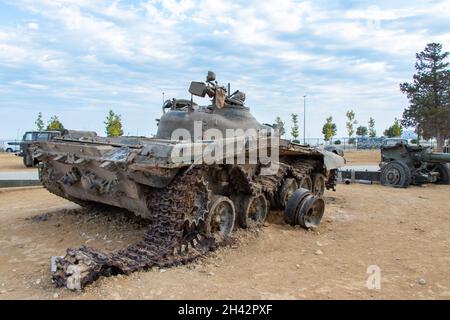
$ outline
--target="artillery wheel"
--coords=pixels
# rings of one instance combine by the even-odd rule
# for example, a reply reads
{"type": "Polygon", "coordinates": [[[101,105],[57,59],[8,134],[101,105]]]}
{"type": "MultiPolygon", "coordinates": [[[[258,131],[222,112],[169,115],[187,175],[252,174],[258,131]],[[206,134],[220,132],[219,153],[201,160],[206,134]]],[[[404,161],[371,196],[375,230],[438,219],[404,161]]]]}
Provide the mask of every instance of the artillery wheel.
{"type": "Polygon", "coordinates": [[[300,188],[295,191],[289,199],[286,205],[286,207],[284,213],[284,219],[286,223],[291,225],[294,226],[297,224],[297,212],[302,204],[305,198],[311,195],[312,195],[310,191],[306,189],[300,188]]]}
{"type": "Polygon", "coordinates": [[[229,237],[233,229],[235,220],[235,208],[233,203],[228,197],[222,196],[214,196],[212,199],[210,209],[209,208],[208,230],[211,236],[213,236],[219,242],[229,237]]]}
{"type": "Polygon", "coordinates": [[[439,172],[439,176],[436,182],[438,184],[450,184],[450,169],[448,165],[444,164],[437,164],[434,166],[434,170],[438,172],[439,172]]]}
{"type": "Polygon", "coordinates": [[[298,186],[297,181],[293,178],[287,178],[283,183],[276,197],[278,206],[280,209],[284,209],[289,199],[292,195],[298,188],[298,186]]]}
{"type": "Polygon", "coordinates": [[[313,180],[313,191],[314,195],[322,197],[325,192],[325,179],[324,175],[320,174],[315,174],[313,180]]]}
{"type": "Polygon", "coordinates": [[[392,187],[397,187],[406,188],[410,185],[411,181],[411,174],[410,170],[406,164],[400,161],[392,161],[385,165],[381,170],[381,175],[380,180],[382,185],[392,187]]]}
{"type": "Polygon", "coordinates": [[[268,202],[266,198],[263,194],[259,194],[255,196],[245,195],[239,195],[233,198],[233,201],[235,205],[237,214],[237,220],[240,227],[245,228],[249,227],[255,224],[260,224],[265,221],[269,211],[269,206],[268,202]]]}
{"type": "Polygon", "coordinates": [[[305,175],[300,181],[299,184],[299,188],[307,189],[307,190],[311,191],[313,190],[313,186],[312,179],[311,180],[310,176],[305,175]]]}
{"type": "Polygon", "coordinates": [[[304,228],[308,229],[312,228],[316,228],[320,223],[324,213],[325,209],[325,204],[324,200],[320,197],[312,195],[309,195],[304,201],[297,214],[297,223],[304,228]]]}

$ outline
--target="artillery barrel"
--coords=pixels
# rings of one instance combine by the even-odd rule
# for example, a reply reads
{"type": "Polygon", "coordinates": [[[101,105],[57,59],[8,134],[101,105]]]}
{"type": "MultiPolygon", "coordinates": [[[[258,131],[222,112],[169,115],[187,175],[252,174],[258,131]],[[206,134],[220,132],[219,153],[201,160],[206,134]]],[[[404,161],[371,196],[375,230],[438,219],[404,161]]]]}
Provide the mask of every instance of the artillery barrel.
{"type": "Polygon", "coordinates": [[[424,156],[424,161],[431,162],[437,162],[446,163],[446,162],[450,163],[450,154],[442,153],[436,153],[432,152],[434,153],[429,153],[424,156]]]}

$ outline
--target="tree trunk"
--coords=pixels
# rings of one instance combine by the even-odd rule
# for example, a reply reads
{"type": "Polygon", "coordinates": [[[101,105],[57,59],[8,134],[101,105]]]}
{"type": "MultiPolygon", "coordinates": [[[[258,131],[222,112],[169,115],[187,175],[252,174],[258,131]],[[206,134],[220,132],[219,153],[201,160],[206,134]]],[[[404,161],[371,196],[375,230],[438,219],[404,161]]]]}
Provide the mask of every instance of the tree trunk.
{"type": "Polygon", "coordinates": [[[444,140],[439,129],[436,129],[436,136],[437,146],[436,151],[439,152],[443,152],[444,140]]]}

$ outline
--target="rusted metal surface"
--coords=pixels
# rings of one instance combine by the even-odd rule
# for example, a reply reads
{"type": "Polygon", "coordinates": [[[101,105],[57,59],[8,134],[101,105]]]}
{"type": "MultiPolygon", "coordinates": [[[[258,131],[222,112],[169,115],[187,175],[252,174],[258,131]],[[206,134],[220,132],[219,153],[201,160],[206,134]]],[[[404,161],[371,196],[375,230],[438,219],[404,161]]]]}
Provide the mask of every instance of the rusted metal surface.
{"type": "Polygon", "coordinates": [[[303,187],[309,189],[304,210],[298,209],[303,215],[305,211],[315,213],[315,223],[308,224],[307,218],[299,218],[292,222],[308,227],[318,223],[323,213],[321,196],[325,188],[333,190],[336,184],[335,170],[344,163],[343,159],[335,154],[281,140],[277,146],[269,145],[268,154],[278,153],[280,157],[265,165],[261,160],[261,143],[274,137],[270,135],[259,136],[256,144],[251,144],[253,140],[243,136],[213,140],[198,141],[195,121],[201,121],[200,136],[210,129],[216,129],[220,134],[235,128],[262,131],[268,127],[257,122],[244,104],[245,94],[238,91],[231,95],[223,95],[223,88],[212,82],[191,84],[191,89],[194,94],[213,97],[211,106],[200,106],[189,100],[178,99],[168,100],[163,106],[164,112],[159,122],[158,134],[154,138],[134,137],[105,138],[92,135],[83,136],[71,131],[71,135],[36,144],[34,150],[40,161],[40,170],[43,184],[50,192],[80,204],[105,204],[126,209],[149,220],[149,228],[143,240],[116,252],[106,253],[86,247],[67,250],[65,257],[56,259],[53,277],[57,285],[78,289],[100,277],[150,268],[154,266],[165,267],[189,262],[220,245],[228,242],[234,227],[250,228],[259,226],[265,221],[269,208],[284,209],[297,188],[303,187]],[[218,161],[208,165],[202,162],[202,152],[218,145],[232,146],[241,141],[245,147],[231,158],[258,152],[257,162],[240,164],[218,161]],[[194,151],[186,157],[187,162],[173,161],[173,151],[181,147],[194,151]],[[191,139],[182,141],[173,139],[172,132],[180,128],[193,135],[191,139]]]}
{"type": "Polygon", "coordinates": [[[103,253],[91,248],[83,246],[77,249],[68,249],[65,257],[56,259],[56,270],[53,275],[53,279],[58,286],[66,286],[70,289],[80,289],[87,284],[95,281],[98,277],[119,274],[129,274],[134,271],[145,269],[155,266],[166,267],[189,262],[215,247],[214,233],[207,229],[200,227],[208,225],[205,221],[209,203],[207,183],[203,179],[201,174],[197,171],[193,171],[183,176],[175,183],[165,189],[155,190],[148,195],[147,200],[149,210],[154,219],[143,239],[138,243],[113,253],[103,253]],[[199,203],[203,204],[199,207],[195,205],[199,203]]]}

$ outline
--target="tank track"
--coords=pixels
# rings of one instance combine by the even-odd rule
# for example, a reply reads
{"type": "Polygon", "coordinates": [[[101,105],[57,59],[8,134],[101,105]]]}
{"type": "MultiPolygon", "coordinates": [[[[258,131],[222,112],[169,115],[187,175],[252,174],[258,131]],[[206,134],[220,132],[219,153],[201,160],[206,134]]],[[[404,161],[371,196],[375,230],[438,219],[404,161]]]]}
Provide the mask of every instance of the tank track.
{"type": "Polygon", "coordinates": [[[163,190],[156,190],[150,194],[147,201],[151,210],[154,220],[145,234],[144,239],[139,242],[124,249],[110,253],[104,253],[92,248],[84,246],[77,249],[68,249],[65,257],[56,259],[56,270],[53,274],[53,280],[57,286],[66,286],[70,289],[79,289],[92,282],[101,276],[109,276],[117,274],[129,274],[136,271],[148,269],[152,267],[166,267],[189,263],[207,252],[216,248],[215,239],[207,235],[207,229],[200,230],[199,226],[207,225],[207,203],[199,207],[195,200],[198,195],[208,196],[207,184],[200,173],[196,170],[188,173],[163,190]]]}
{"type": "MultiPolygon", "coordinates": [[[[146,232],[143,240],[124,249],[109,253],[105,253],[89,247],[83,246],[77,249],[69,248],[64,257],[55,259],[55,269],[52,275],[54,283],[58,286],[65,286],[73,290],[78,290],[102,276],[110,276],[118,274],[129,274],[136,271],[149,269],[153,267],[167,267],[190,263],[223,243],[218,242],[207,229],[210,224],[208,211],[211,195],[206,178],[208,167],[198,166],[192,170],[188,170],[177,178],[167,187],[163,189],[153,189],[148,193],[147,206],[153,221],[146,232]]],[[[308,163],[304,163],[289,165],[282,163],[276,175],[266,176],[248,174],[241,166],[233,166],[229,172],[231,183],[235,192],[252,196],[263,194],[269,199],[277,196],[277,191],[288,176],[299,180],[313,172],[314,166],[308,163]]],[[[52,177],[52,168],[42,167],[42,180],[44,185],[50,192],[80,204],[84,206],[85,202],[67,196],[56,181],[52,177]]]]}

